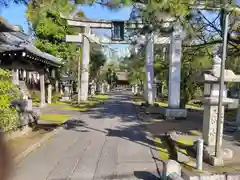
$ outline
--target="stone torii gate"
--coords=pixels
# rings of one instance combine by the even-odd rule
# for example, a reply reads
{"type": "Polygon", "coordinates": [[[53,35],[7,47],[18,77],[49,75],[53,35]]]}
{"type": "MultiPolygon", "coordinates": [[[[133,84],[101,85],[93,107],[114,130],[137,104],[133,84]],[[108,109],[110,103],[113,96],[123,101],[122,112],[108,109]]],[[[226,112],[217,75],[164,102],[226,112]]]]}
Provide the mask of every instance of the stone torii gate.
{"type": "MultiPolygon", "coordinates": [[[[186,117],[186,109],[180,109],[180,102],[181,62],[181,55],[182,33],[182,29],[176,26],[171,34],[166,37],[160,37],[153,34],[149,34],[145,37],[145,41],[147,41],[146,52],[146,76],[147,84],[146,88],[147,92],[147,101],[151,106],[153,103],[153,85],[154,73],[153,69],[154,55],[154,44],[170,44],[169,74],[168,107],[165,112],[165,116],[174,118],[179,117],[186,117]]],[[[81,100],[87,100],[88,94],[88,77],[89,53],[89,42],[93,39],[98,42],[102,44],[129,44],[129,42],[121,39],[115,39],[109,40],[98,38],[91,34],[91,28],[102,29],[112,29],[112,31],[116,32],[116,27],[114,30],[114,25],[117,23],[123,23],[126,29],[138,29],[143,28],[144,24],[140,21],[123,21],[87,20],[81,20],[67,19],[68,25],[71,26],[84,28],[84,33],[77,35],[68,35],[65,40],[69,42],[82,43],[83,48],[82,61],[82,69],[86,70],[82,74],[81,85],[81,89],[85,89],[81,93],[81,100]]],[[[170,22],[167,22],[163,25],[166,27],[170,26],[170,22]]],[[[120,33],[124,33],[119,29],[120,33]]]]}

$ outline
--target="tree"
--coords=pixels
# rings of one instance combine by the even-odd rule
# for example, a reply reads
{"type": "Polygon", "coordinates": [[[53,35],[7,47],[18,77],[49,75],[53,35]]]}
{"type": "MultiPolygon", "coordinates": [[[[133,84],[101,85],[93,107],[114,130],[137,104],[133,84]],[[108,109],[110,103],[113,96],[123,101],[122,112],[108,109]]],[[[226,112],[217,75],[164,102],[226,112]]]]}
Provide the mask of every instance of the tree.
{"type": "Polygon", "coordinates": [[[204,69],[211,68],[212,62],[212,54],[209,54],[209,49],[189,48],[184,48],[182,53],[181,76],[181,103],[183,107],[191,100],[194,99],[194,95],[195,95],[198,88],[199,88],[199,84],[195,78],[195,76],[198,72],[203,70],[204,69]]]}
{"type": "Polygon", "coordinates": [[[60,17],[60,13],[65,14],[72,14],[76,10],[76,6],[67,0],[63,0],[59,1],[58,0],[44,1],[41,0],[37,1],[32,1],[28,3],[28,8],[26,14],[26,16],[30,23],[34,33],[35,39],[35,45],[41,50],[63,59],[64,63],[62,70],[64,73],[69,74],[77,75],[77,66],[79,59],[80,54],[76,56],[76,52],[79,52],[79,49],[76,44],[73,44],[65,42],[65,38],[67,34],[76,34],[82,31],[81,30],[74,28],[68,26],[66,21],[60,17]]]}
{"type": "Polygon", "coordinates": [[[138,54],[133,54],[129,57],[125,57],[123,61],[121,62],[123,67],[127,70],[128,74],[128,78],[131,84],[136,84],[140,85],[141,89],[143,88],[145,79],[145,60],[141,53],[138,54]]]}
{"type": "Polygon", "coordinates": [[[116,84],[117,78],[116,72],[115,69],[114,69],[110,67],[109,67],[106,73],[105,74],[107,83],[112,87],[116,84]]]}
{"type": "Polygon", "coordinates": [[[101,49],[96,49],[98,50],[92,50],[90,53],[91,60],[90,61],[90,77],[92,80],[99,81],[101,80],[99,75],[100,75],[101,72],[100,71],[101,69],[104,65],[106,61],[106,57],[105,56],[101,51],[101,49]]]}

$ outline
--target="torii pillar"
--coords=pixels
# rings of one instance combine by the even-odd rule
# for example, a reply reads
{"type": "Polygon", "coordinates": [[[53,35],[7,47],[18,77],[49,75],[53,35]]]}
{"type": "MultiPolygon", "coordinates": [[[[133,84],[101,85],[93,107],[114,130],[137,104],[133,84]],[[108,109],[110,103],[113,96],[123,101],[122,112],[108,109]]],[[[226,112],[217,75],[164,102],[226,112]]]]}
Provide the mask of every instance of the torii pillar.
{"type": "Polygon", "coordinates": [[[81,82],[80,99],[82,101],[87,101],[88,97],[88,93],[89,75],[89,70],[90,52],[90,43],[88,38],[84,35],[85,34],[90,34],[90,28],[88,27],[84,27],[84,33],[83,35],[82,38],[82,58],[81,75],[81,82]]]}

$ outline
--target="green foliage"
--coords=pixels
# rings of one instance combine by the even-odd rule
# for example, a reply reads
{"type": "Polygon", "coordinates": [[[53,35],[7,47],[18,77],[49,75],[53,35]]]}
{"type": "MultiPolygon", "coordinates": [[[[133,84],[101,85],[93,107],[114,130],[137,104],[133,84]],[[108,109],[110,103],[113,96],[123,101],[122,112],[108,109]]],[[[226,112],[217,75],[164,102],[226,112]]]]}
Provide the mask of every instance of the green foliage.
{"type": "Polygon", "coordinates": [[[181,89],[182,105],[185,106],[188,102],[194,98],[195,93],[198,89],[199,92],[199,85],[194,77],[195,74],[200,71],[204,69],[211,68],[212,62],[212,56],[209,56],[208,51],[208,49],[204,48],[205,49],[188,48],[184,48],[183,51],[181,69],[181,89]]]}
{"type": "MultiPolygon", "coordinates": [[[[66,20],[62,19],[60,14],[65,15],[70,15],[76,10],[76,6],[68,0],[60,0],[62,1],[54,0],[49,1],[43,0],[38,1],[32,1],[28,3],[28,8],[26,12],[26,16],[32,27],[35,37],[35,44],[39,49],[43,51],[62,58],[64,62],[64,67],[62,67],[62,71],[66,74],[70,74],[68,73],[71,72],[75,75],[77,74],[77,70],[76,66],[79,59],[80,54],[75,53],[80,51],[76,44],[70,43],[65,42],[65,38],[67,34],[76,34],[80,33],[82,29],[78,28],[69,27],[66,20]]],[[[84,16],[83,12],[77,14],[84,16]]]]}
{"type": "Polygon", "coordinates": [[[117,79],[117,76],[115,70],[111,68],[108,68],[107,72],[106,73],[106,80],[109,85],[112,86],[116,83],[117,79]]]}
{"type": "Polygon", "coordinates": [[[19,119],[17,114],[16,109],[10,108],[11,101],[15,99],[20,99],[20,94],[21,94],[18,88],[12,84],[11,76],[9,71],[1,69],[0,70],[0,128],[1,128],[5,131],[16,128],[20,124],[19,119]]]}
{"type": "Polygon", "coordinates": [[[143,55],[142,57],[140,53],[139,55],[131,55],[130,57],[126,57],[123,61],[122,63],[125,68],[127,69],[128,73],[128,79],[129,79],[131,83],[136,84],[142,85],[145,80],[145,60],[143,55]]]}
{"type": "Polygon", "coordinates": [[[90,68],[89,66],[90,71],[90,75],[91,79],[97,79],[95,80],[99,81],[101,77],[99,76],[101,68],[105,65],[106,59],[105,55],[99,50],[101,49],[96,49],[98,50],[92,50],[90,53],[90,68]]]}

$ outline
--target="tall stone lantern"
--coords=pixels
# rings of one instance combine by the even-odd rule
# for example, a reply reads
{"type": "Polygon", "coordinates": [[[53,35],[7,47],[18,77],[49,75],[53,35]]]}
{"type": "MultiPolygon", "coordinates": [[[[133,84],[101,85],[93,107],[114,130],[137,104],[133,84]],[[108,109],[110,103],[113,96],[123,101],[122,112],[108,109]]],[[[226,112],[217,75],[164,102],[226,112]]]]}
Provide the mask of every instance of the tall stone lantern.
{"type": "MultiPolygon", "coordinates": [[[[213,59],[213,68],[202,72],[197,76],[197,80],[204,83],[204,95],[203,102],[204,106],[203,125],[202,133],[203,135],[204,143],[207,148],[208,154],[213,157],[216,144],[217,122],[218,111],[219,93],[220,67],[221,69],[221,58],[216,55],[213,59]]],[[[224,72],[224,80],[225,84],[223,92],[223,104],[222,109],[221,120],[220,137],[221,135],[220,145],[222,145],[223,128],[224,116],[224,106],[235,102],[231,99],[227,97],[226,83],[229,82],[240,82],[240,75],[235,75],[233,71],[225,69],[224,72]]],[[[221,161],[217,161],[213,159],[212,165],[216,165],[216,163],[221,164],[223,163],[223,158],[221,161]]]]}

